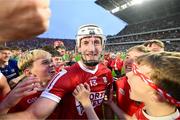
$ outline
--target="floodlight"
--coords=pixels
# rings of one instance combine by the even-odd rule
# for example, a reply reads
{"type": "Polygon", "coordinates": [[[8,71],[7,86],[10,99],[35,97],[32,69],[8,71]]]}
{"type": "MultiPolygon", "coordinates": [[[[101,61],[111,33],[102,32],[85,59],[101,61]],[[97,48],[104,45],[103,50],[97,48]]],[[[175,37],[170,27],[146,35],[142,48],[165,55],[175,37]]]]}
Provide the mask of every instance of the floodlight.
{"type": "Polygon", "coordinates": [[[113,9],[112,8],[111,12],[114,13],[118,12],[120,9],[121,8],[117,7],[113,9]]]}

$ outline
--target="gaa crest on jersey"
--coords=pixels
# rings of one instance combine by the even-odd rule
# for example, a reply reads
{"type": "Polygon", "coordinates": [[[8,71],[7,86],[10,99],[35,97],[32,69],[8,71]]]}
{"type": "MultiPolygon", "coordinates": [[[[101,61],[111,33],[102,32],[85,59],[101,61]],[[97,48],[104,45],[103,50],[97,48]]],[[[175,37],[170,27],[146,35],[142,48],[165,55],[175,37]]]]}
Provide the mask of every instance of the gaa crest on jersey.
{"type": "Polygon", "coordinates": [[[91,77],[89,81],[90,81],[90,86],[97,86],[98,85],[97,81],[97,77],[95,76],[93,77],[91,77]]]}
{"type": "Polygon", "coordinates": [[[107,77],[103,77],[103,81],[106,85],[108,82],[107,77]]]}
{"type": "Polygon", "coordinates": [[[119,90],[120,94],[125,95],[125,91],[121,88],[119,88],[118,92],[119,90]]]}

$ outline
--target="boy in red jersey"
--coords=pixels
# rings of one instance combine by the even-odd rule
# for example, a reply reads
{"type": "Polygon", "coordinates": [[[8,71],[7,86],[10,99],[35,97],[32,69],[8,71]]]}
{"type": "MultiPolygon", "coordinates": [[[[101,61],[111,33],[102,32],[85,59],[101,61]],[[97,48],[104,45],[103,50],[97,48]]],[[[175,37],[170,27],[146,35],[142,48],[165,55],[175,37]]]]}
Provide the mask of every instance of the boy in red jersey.
{"type": "MultiPolygon", "coordinates": [[[[48,83],[53,77],[55,74],[55,70],[53,64],[51,60],[51,54],[43,50],[37,49],[30,51],[25,53],[21,55],[18,61],[18,67],[22,70],[25,77],[28,77],[24,79],[30,81],[33,79],[39,79],[40,83],[38,90],[36,93],[22,98],[12,109],[10,109],[11,114],[13,112],[17,112],[26,110],[30,105],[36,101],[41,94],[43,90],[44,90],[48,83]]],[[[55,117],[56,116],[50,116],[51,119],[55,117]]],[[[55,115],[54,113],[53,115],[55,115]]]]}
{"type": "Polygon", "coordinates": [[[53,111],[60,101],[59,118],[57,119],[87,119],[87,117],[82,106],[79,101],[75,100],[74,96],[72,94],[73,90],[81,83],[88,83],[91,89],[90,98],[92,104],[96,112],[100,118],[103,118],[102,107],[102,103],[107,85],[112,84],[112,78],[111,71],[107,67],[102,64],[99,64],[103,51],[105,39],[101,29],[97,26],[92,24],[87,24],[89,25],[84,25],[79,28],[77,36],[76,46],[78,49],[78,51],[81,55],[81,61],[63,70],[56,75],[49,84],[45,91],[41,95],[41,96],[34,104],[29,107],[26,111],[12,115],[4,116],[8,118],[6,119],[14,118],[44,119],[48,117],[53,111]]]}
{"type": "Polygon", "coordinates": [[[179,92],[180,88],[180,62],[179,64],[180,58],[180,53],[176,52],[162,52],[160,53],[152,53],[146,54],[141,56],[136,59],[135,64],[132,65],[132,71],[127,74],[128,78],[128,82],[130,86],[130,98],[136,101],[139,101],[144,103],[144,107],[138,110],[133,117],[133,118],[146,120],[150,119],[161,120],[171,120],[180,119],[180,114],[178,109],[177,109],[180,105],[180,96],[179,92]]]}
{"type": "MultiPolygon", "coordinates": [[[[127,74],[128,79],[128,83],[130,86],[130,98],[136,101],[139,101],[144,103],[144,107],[137,110],[133,117],[130,116],[126,114],[121,114],[122,112],[119,108],[115,108],[118,113],[119,111],[119,115],[123,115],[119,118],[125,118],[131,120],[131,119],[144,120],[179,120],[180,118],[180,114],[178,108],[180,105],[180,95],[178,91],[180,90],[180,83],[179,81],[180,77],[179,72],[180,74],[180,63],[179,65],[180,58],[180,54],[176,52],[163,52],[159,53],[149,53],[138,57],[132,65],[132,71],[128,73],[127,74]]],[[[89,119],[98,119],[97,115],[96,115],[90,102],[89,101],[89,95],[90,89],[86,83],[84,85],[82,84],[78,85],[74,91],[73,94],[76,98],[76,99],[80,101],[85,109],[87,115],[89,119]]]]}
{"type": "MultiPolygon", "coordinates": [[[[125,76],[120,78],[116,81],[115,80],[116,89],[115,87],[116,91],[116,99],[118,107],[122,109],[123,111],[124,112],[129,115],[132,116],[140,106],[140,104],[138,104],[138,103],[134,101],[129,98],[129,91],[130,87],[127,81],[127,77],[125,76]]],[[[127,74],[127,73],[132,71],[132,64],[137,57],[144,54],[148,52],[148,51],[145,47],[141,45],[137,45],[137,46],[132,47],[129,49],[128,49],[125,61],[124,62],[125,73],[127,74]]],[[[113,101],[108,101],[111,102],[113,101]]],[[[111,106],[111,103],[110,104],[111,106]]]]}

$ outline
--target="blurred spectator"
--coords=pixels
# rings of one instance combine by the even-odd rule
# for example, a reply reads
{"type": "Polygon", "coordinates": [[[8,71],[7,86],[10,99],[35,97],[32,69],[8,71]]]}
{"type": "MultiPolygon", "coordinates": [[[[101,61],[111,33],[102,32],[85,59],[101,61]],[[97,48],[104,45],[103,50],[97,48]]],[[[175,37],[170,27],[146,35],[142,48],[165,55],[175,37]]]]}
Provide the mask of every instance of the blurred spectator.
{"type": "Polygon", "coordinates": [[[164,43],[162,41],[155,39],[154,40],[150,40],[146,41],[143,45],[146,47],[147,47],[148,50],[154,52],[160,52],[164,51],[164,47],[165,47],[164,43]]]}
{"type": "Polygon", "coordinates": [[[8,82],[14,78],[18,77],[19,75],[19,70],[17,65],[17,61],[9,58],[11,57],[10,55],[11,53],[10,48],[1,46],[0,49],[0,70],[5,77],[6,77],[8,82]]]}

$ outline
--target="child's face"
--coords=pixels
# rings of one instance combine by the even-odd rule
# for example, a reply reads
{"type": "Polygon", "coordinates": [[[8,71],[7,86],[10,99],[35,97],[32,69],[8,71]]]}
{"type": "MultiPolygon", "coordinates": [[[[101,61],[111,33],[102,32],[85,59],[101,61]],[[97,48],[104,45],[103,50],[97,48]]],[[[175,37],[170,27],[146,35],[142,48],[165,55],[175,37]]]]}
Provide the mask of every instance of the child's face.
{"type": "Polygon", "coordinates": [[[31,69],[31,73],[36,76],[43,82],[43,81],[46,82],[52,79],[52,78],[55,74],[55,70],[53,65],[51,59],[47,58],[42,58],[38,59],[34,61],[31,69]]]}
{"type": "MultiPolygon", "coordinates": [[[[128,78],[128,82],[130,86],[130,92],[129,90],[130,98],[136,101],[140,101],[142,102],[146,101],[149,97],[149,93],[153,91],[154,91],[151,87],[144,82],[139,76],[133,73],[133,71],[129,72],[126,74],[128,78]]],[[[149,66],[145,65],[139,65],[138,67],[137,65],[139,72],[140,72],[146,76],[149,77],[151,69],[149,66]]]]}
{"type": "Polygon", "coordinates": [[[132,64],[137,57],[142,55],[145,53],[135,50],[135,49],[131,51],[127,53],[127,54],[124,64],[125,71],[126,73],[130,72],[132,68],[131,67],[132,64]]]}
{"type": "Polygon", "coordinates": [[[53,64],[58,67],[58,66],[62,64],[62,58],[57,56],[56,56],[52,58],[53,64]]]}

